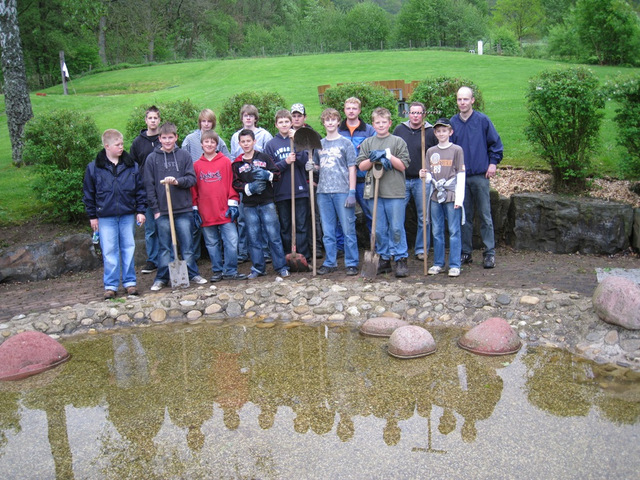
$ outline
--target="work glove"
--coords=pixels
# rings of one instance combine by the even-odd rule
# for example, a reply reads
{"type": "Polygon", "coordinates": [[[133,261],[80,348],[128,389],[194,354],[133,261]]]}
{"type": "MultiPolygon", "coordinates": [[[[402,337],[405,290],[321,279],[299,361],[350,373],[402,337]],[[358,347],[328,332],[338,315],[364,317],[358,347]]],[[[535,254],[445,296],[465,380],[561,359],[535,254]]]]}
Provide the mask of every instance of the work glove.
{"type": "Polygon", "coordinates": [[[381,160],[381,163],[385,171],[389,171],[393,169],[393,166],[391,162],[387,157],[383,157],[381,160]]]}
{"type": "Polygon", "coordinates": [[[229,206],[224,216],[230,218],[233,223],[239,216],[239,211],[238,207],[234,206],[229,206]]]}
{"type": "Polygon", "coordinates": [[[373,163],[381,163],[383,158],[386,158],[386,151],[384,150],[372,150],[369,156],[369,160],[373,163]]]}
{"type": "Polygon", "coordinates": [[[305,169],[307,172],[310,171],[314,170],[315,166],[313,160],[308,160],[305,165],[305,169]]]}
{"type": "Polygon", "coordinates": [[[253,170],[252,169],[253,179],[256,181],[265,181],[263,182],[269,181],[271,177],[271,173],[268,171],[262,168],[257,168],[253,170]]]}
{"type": "Polygon", "coordinates": [[[266,188],[266,182],[263,180],[256,180],[256,181],[249,183],[248,188],[252,195],[258,195],[262,193],[263,193],[266,188]]]}
{"type": "Polygon", "coordinates": [[[355,193],[355,189],[350,189],[344,205],[345,208],[354,208],[356,203],[355,193]]]}
{"type": "Polygon", "coordinates": [[[193,219],[196,230],[201,228],[202,223],[202,219],[198,211],[199,210],[193,210],[193,219]]]}

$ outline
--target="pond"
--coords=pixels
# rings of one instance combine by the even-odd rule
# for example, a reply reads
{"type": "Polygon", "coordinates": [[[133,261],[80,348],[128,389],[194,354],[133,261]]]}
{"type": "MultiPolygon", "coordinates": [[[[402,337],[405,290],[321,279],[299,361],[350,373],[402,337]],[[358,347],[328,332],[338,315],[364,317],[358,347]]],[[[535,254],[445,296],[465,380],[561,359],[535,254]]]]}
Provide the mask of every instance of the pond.
{"type": "Polygon", "coordinates": [[[348,327],[259,324],[237,321],[214,325],[151,327],[68,339],[63,342],[73,357],[65,365],[29,379],[0,384],[0,479],[131,479],[256,478],[265,479],[342,478],[637,478],[640,465],[640,375],[624,369],[597,365],[561,351],[536,348],[506,357],[479,357],[455,346],[461,330],[432,329],[438,348],[434,355],[412,360],[398,360],[386,354],[387,339],[365,337],[348,327]]]}

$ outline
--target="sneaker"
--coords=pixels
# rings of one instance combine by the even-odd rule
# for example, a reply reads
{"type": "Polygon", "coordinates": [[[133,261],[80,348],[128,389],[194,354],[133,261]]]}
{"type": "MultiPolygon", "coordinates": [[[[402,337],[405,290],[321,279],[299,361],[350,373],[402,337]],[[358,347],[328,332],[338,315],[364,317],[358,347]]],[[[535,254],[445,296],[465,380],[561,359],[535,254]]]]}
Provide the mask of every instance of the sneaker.
{"type": "Polygon", "coordinates": [[[390,260],[385,260],[381,258],[379,260],[377,271],[377,275],[384,273],[388,273],[392,271],[390,260]]]}
{"type": "Polygon", "coordinates": [[[460,274],[460,269],[458,268],[450,268],[448,271],[448,276],[451,277],[458,277],[460,274]]]}
{"type": "Polygon", "coordinates": [[[429,267],[428,274],[431,275],[436,275],[442,272],[443,268],[439,266],[435,266],[435,265],[430,268],[429,267]]]}
{"type": "Polygon", "coordinates": [[[222,275],[222,279],[227,280],[245,280],[247,279],[247,275],[239,273],[236,273],[232,275],[222,275]]]}
{"type": "Polygon", "coordinates": [[[218,282],[222,280],[223,278],[223,276],[221,272],[214,272],[212,277],[211,277],[209,281],[212,283],[218,282]]]}
{"type": "Polygon", "coordinates": [[[251,271],[251,273],[246,277],[249,279],[253,279],[257,278],[261,276],[265,276],[265,273],[260,273],[256,271],[251,271]]]}
{"type": "Polygon", "coordinates": [[[490,254],[484,257],[483,266],[486,269],[491,269],[495,267],[495,256],[490,254]]]}
{"type": "Polygon", "coordinates": [[[269,264],[272,263],[272,258],[269,256],[265,256],[264,259],[265,264],[269,264]]]}
{"type": "Polygon", "coordinates": [[[317,270],[317,274],[319,275],[323,275],[334,272],[337,270],[337,267],[331,267],[324,265],[323,265],[317,270]]]}
{"type": "Polygon", "coordinates": [[[150,288],[151,291],[158,291],[165,287],[166,285],[166,283],[160,280],[156,280],[150,288]]]}
{"type": "Polygon", "coordinates": [[[403,278],[408,276],[408,269],[407,262],[406,258],[402,258],[396,261],[395,277],[399,278],[403,278]]]}
{"type": "Polygon", "coordinates": [[[126,288],[126,291],[127,295],[132,296],[138,296],[139,294],[139,292],[136,286],[130,286],[126,288]]]}
{"type": "Polygon", "coordinates": [[[423,261],[424,259],[424,255],[423,253],[420,253],[416,254],[416,259],[420,261],[423,261]]]}
{"type": "Polygon", "coordinates": [[[241,264],[247,262],[249,260],[248,256],[244,256],[244,255],[242,256],[238,256],[237,260],[238,264],[241,264]]]}
{"type": "Polygon", "coordinates": [[[202,285],[208,283],[206,279],[199,275],[195,275],[190,281],[197,284],[202,285]]]}
{"type": "Polygon", "coordinates": [[[104,299],[106,300],[115,299],[116,297],[116,291],[107,289],[104,293],[104,299]]]}
{"type": "Polygon", "coordinates": [[[289,270],[286,267],[282,269],[277,273],[282,277],[289,277],[290,275],[290,274],[289,270]]]}
{"type": "Polygon", "coordinates": [[[468,253],[462,253],[461,258],[461,265],[468,264],[472,264],[473,261],[472,256],[472,255],[468,253]]]}
{"type": "Polygon", "coordinates": [[[348,266],[350,267],[346,267],[346,275],[350,276],[354,276],[358,275],[358,268],[354,266],[348,266]]]}
{"type": "Polygon", "coordinates": [[[157,266],[153,263],[149,261],[147,261],[141,270],[141,273],[146,274],[148,274],[154,272],[156,269],[157,271],[157,266]]]}

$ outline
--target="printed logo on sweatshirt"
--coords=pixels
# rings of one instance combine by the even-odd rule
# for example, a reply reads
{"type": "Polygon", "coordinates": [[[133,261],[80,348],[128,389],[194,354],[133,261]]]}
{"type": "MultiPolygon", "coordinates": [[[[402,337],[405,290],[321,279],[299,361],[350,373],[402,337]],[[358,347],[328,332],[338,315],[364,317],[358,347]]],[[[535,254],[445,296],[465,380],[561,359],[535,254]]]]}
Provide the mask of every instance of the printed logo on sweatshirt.
{"type": "Polygon", "coordinates": [[[206,183],[213,183],[221,181],[222,177],[219,171],[215,171],[217,172],[200,172],[199,180],[200,180],[206,183]]]}

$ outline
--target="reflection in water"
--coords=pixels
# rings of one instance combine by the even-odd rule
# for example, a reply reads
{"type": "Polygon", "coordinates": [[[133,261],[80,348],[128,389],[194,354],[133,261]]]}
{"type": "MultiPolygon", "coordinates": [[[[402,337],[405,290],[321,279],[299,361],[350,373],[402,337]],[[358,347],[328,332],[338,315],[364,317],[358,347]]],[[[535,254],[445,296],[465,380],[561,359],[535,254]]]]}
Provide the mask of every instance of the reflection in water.
{"type": "MultiPolygon", "coordinates": [[[[361,336],[345,328],[308,327],[260,329],[237,322],[217,327],[165,327],[70,340],[65,343],[73,358],[46,381],[28,380],[0,385],[0,478],[184,478],[215,476],[223,478],[366,477],[367,468],[376,468],[377,475],[409,476],[436,464],[443,474],[434,478],[450,478],[465,461],[472,460],[478,472],[490,472],[500,455],[511,455],[507,446],[516,432],[518,442],[531,452],[543,452],[539,462],[553,464],[538,433],[517,431],[519,415],[525,423],[532,416],[546,436],[561,438],[566,427],[557,420],[548,425],[544,411],[558,418],[571,418],[570,428],[589,430],[617,453],[624,445],[632,462],[615,467],[632,470],[639,451],[637,438],[640,403],[638,376],[629,372],[618,382],[615,370],[580,361],[562,352],[545,350],[501,358],[478,357],[454,346],[459,330],[433,330],[438,346],[437,354],[416,360],[399,360],[385,354],[386,340],[361,336]],[[36,435],[47,435],[49,449],[39,448],[28,463],[20,455],[36,435]],[[38,410],[46,414],[48,433],[24,427],[38,410]]],[[[512,460],[500,470],[506,477],[518,471],[518,462],[512,460]]],[[[559,461],[557,469],[568,467],[559,461]]]]}

